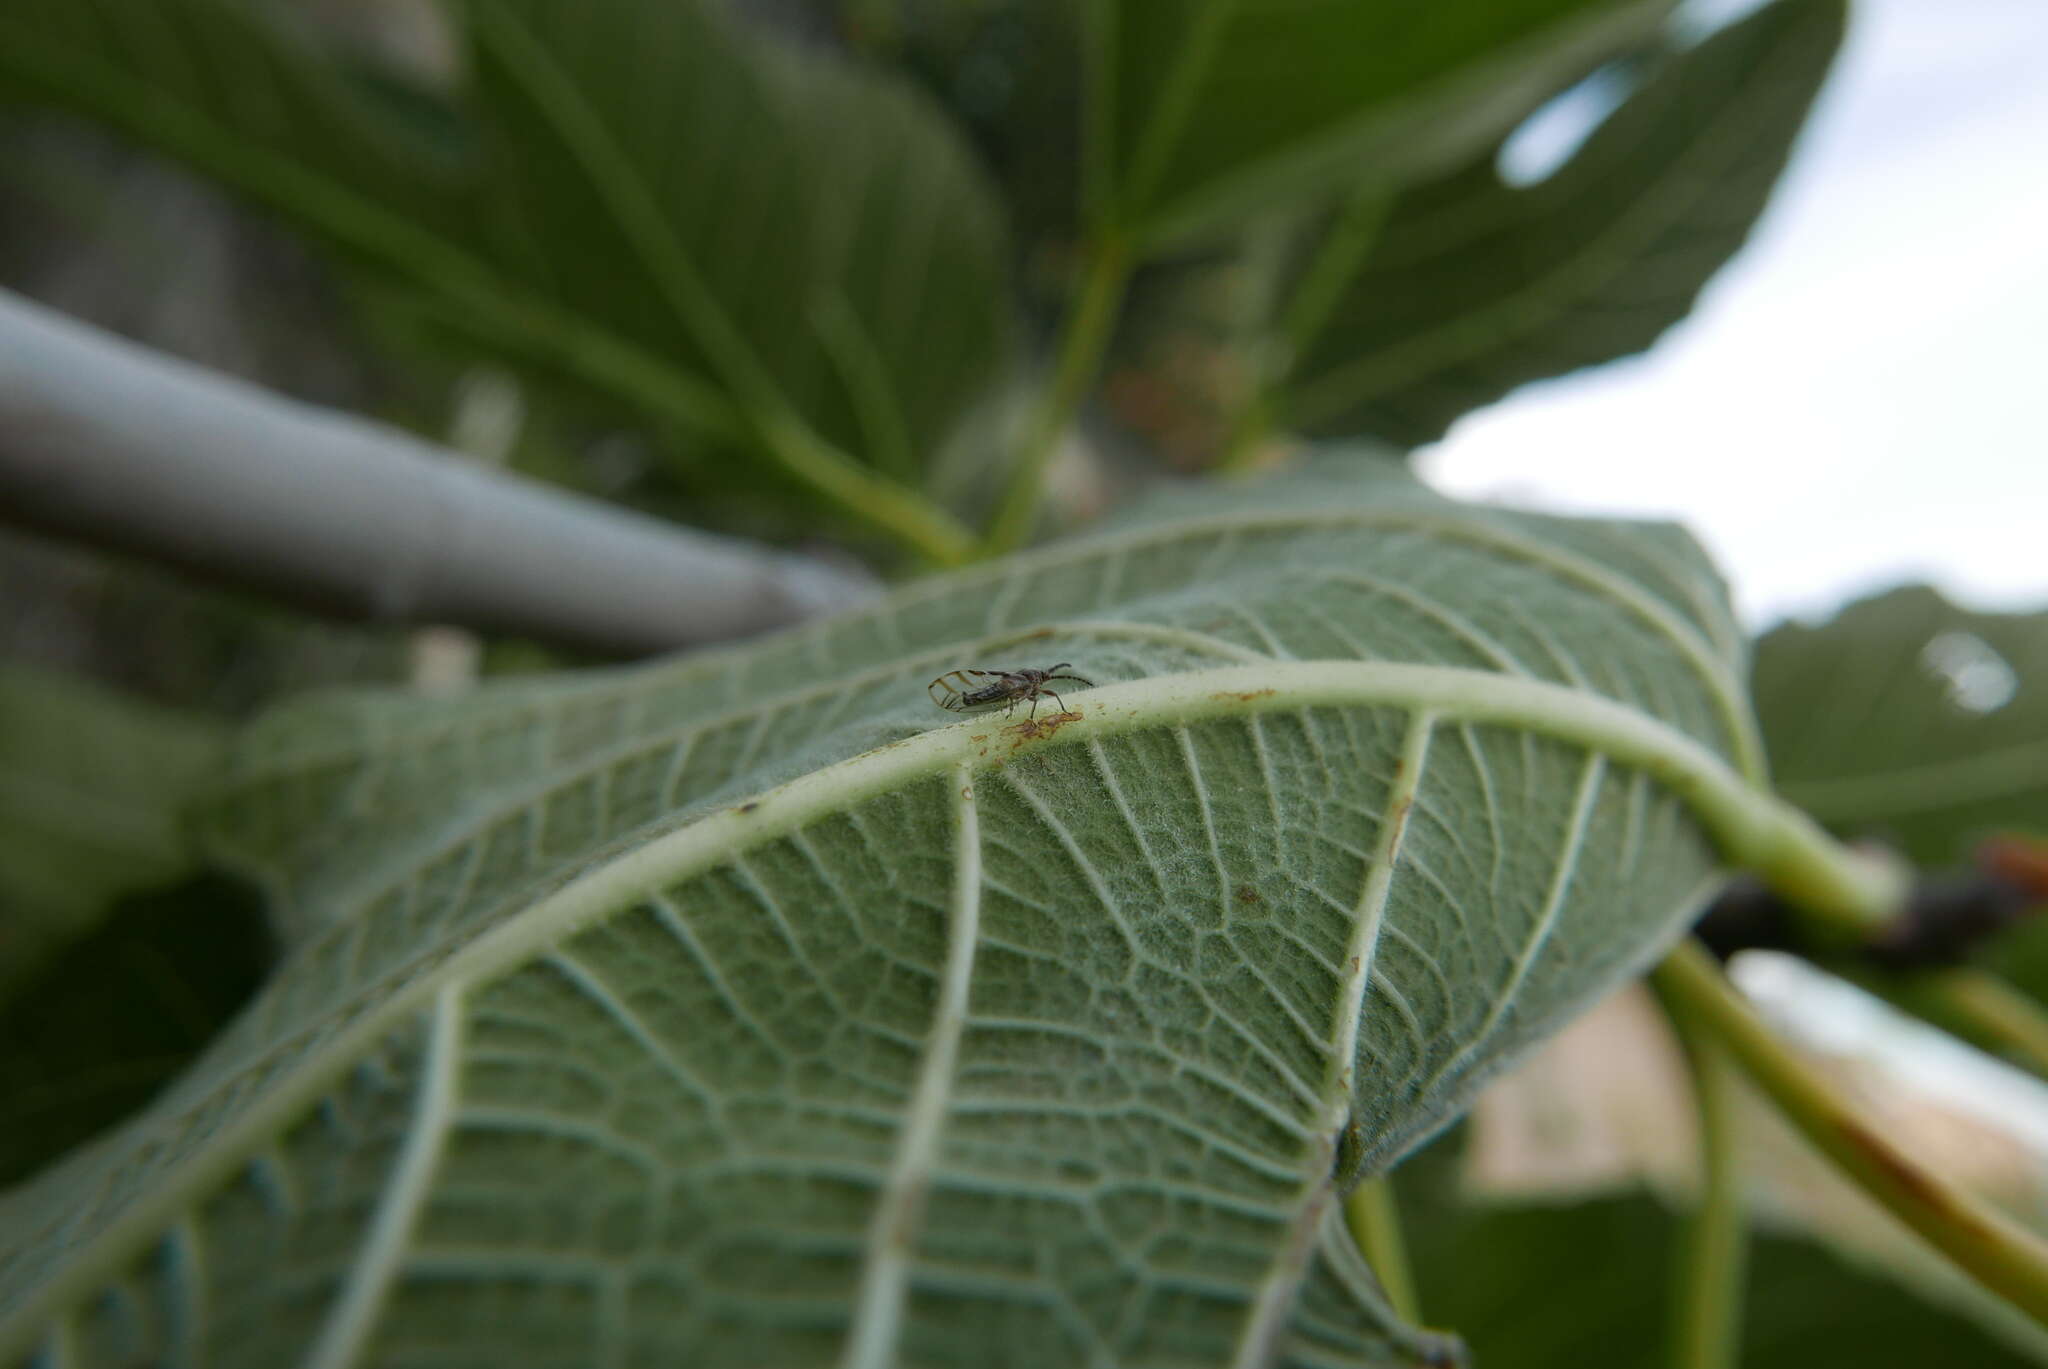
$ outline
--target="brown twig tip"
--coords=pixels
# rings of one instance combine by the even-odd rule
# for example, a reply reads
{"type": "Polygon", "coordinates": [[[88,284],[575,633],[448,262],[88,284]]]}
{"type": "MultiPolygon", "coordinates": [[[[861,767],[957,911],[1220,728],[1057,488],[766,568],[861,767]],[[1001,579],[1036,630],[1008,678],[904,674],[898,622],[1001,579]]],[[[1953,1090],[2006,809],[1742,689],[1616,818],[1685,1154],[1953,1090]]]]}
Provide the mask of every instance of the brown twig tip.
{"type": "MultiPolygon", "coordinates": [[[[2048,843],[2021,837],[1999,837],[1978,847],[1974,870],[1917,878],[1899,915],[1859,945],[1846,949],[1848,957],[1888,971],[1940,968],[1963,963],[1982,943],[2048,905],[2048,843]]],[[[1698,937],[1723,961],[1746,949],[1786,950],[1818,959],[1841,958],[1845,949],[1815,934],[1801,912],[1756,878],[1744,877],[1733,881],[1710,905],[1694,927],[1698,937]]]]}
{"type": "Polygon", "coordinates": [[[2001,834],[1980,844],[1975,853],[1977,868],[2019,890],[2029,892],[2038,906],[2027,911],[2039,911],[2039,906],[2048,905],[2048,838],[2032,837],[2020,834],[2001,834]]]}

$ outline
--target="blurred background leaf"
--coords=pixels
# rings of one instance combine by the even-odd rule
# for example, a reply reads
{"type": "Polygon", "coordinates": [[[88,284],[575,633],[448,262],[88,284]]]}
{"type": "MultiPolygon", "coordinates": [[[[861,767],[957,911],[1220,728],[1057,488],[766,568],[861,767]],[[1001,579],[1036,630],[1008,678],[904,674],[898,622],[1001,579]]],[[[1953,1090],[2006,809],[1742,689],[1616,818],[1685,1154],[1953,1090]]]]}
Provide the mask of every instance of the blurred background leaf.
{"type": "Polygon", "coordinates": [[[0,665],[0,1003],[64,944],[89,929],[116,895],[171,882],[191,872],[197,860],[182,823],[182,807],[211,776],[221,757],[227,729],[211,719],[145,704],[75,678],[16,665],[0,665]]]}
{"type": "Polygon", "coordinates": [[[268,972],[274,948],[259,895],[245,883],[210,874],[122,897],[40,969],[34,980],[0,1001],[0,1187],[20,1179],[142,1106],[176,1075],[255,992],[268,972]]]}
{"type": "Polygon", "coordinates": [[[1390,208],[1371,198],[1351,214],[1333,213],[1297,258],[1298,277],[1287,285],[1305,307],[1288,342],[1301,348],[1278,403],[1282,418],[1311,433],[1364,433],[1409,447],[1436,440],[1458,416],[1501,398],[1516,386],[1640,352],[1688,314],[1708,280],[1740,249],[1767,202],[1841,39],[1847,13],[1844,0],[1780,0],[1694,46],[1645,63],[1637,88],[1555,173],[1530,186],[1505,183],[1496,145],[1441,179],[1402,192],[1390,208]],[[1343,240],[1361,215],[1369,248],[1359,269],[1335,291],[1314,277],[1319,263],[1341,263],[1358,250],[1343,240]]]}
{"type": "MultiPolygon", "coordinates": [[[[1687,1214],[1697,1190],[1696,1126],[1683,1066],[1662,1015],[1642,989],[1631,986],[1582,1016],[1488,1089],[1464,1124],[1405,1163],[1395,1175],[1427,1323],[1457,1327],[1488,1369],[1584,1364],[1669,1364],[1670,1305],[1687,1214]]],[[[1976,1288],[1845,1181],[1746,1086],[1734,1114],[1752,1223],[1740,1365],[2048,1364],[2048,1338],[2000,1299],[1976,1288]]],[[[1807,1046],[1912,1155],[2024,1220],[2034,1221],[2044,1190],[2025,1140],[1871,1062],[1807,1046]]]]}
{"type": "Polygon", "coordinates": [[[1779,789],[1838,833],[1883,839],[1922,864],[1941,867],[1963,862],[1975,841],[2006,830],[2048,834],[2048,614],[1977,613],[1958,608],[1929,586],[1900,587],[1849,605],[1823,625],[1783,624],[1760,638],[1755,655],[1752,692],[1779,789]]]}
{"type": "Polygon", "coordinates": [[[1389,183],[1426,174],[1491,143],[1541,103],[1603,59],[1653,33],[1671,8],[1665,0],[1463,0],[1433,5],[1358,5],[1345,0],[1309,0],[1279,8],[1188,0],[1122,0],[1085,7],[1092,123],[1084,132],[1085,201],[1107,227],[1152,242],[1246,223],[1280,208],[1337,193],[1362,179],[1389,183]]]}
{"type": "Polygon", "coordinates": [[[33,0],[0,16],[0,92],[85,115],[165,152],[281,214],[382,278],[385,316],[512,359],[598,399],[596,410],[648,433],[686,487],[699,475],[715,490],[743,482],[784,510],[784,535],[830,516],[944,553],[946,519],[915,494],[923,466],[1004,372],[1010,340],[1007,260],[999,208],[951,127],[899,80],[809,54],[733,23],[716,4],[478,5],[455,11],[470,27],[448,41],[473,41],[466,80],[426,70],[373,69],[231,0],[97,0],[77,6],[33,0]]]}
{"type": "MultiPolygon", "coordinates": [[[[1489,1200],[1459,1193],[1451,1165],[1425,1154],[1402,1169],[1399,1184],[1414,1265],[1429,1324],[1455,1326],[1485,1369],[1538,1369],[1597,1364],[1606,1369],[1654,1369],[1669,1363],[1669,1303],[1682,1218],[1648,1193],[1539,1202],[1489,1200]]],[[[1803,1369],[1815,1365],[1855,1365],[1866,1369],[1923,1369],[1928,1365],[2016,1366],[2035,1363],[1972,1325],[1865,1272],[1820,1245],[1782,1232],[1756,1234],[1750,1247],[1740,1362],[1747,1369],[1803,1369]]],[[[1455,1134],[1437,1148],[1455,1152],[1455,1134]]]]}

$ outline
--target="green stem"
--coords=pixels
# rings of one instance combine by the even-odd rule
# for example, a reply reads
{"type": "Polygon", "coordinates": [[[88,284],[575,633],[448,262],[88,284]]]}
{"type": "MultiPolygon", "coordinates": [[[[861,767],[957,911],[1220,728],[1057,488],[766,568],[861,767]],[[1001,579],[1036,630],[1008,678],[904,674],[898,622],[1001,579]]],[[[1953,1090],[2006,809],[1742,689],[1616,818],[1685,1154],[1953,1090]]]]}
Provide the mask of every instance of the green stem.
{"type": "Polygon", "coordinates": [[[1119,311],[1133,264],[1129,246],[1119,232],[1104,231],[1095,241],[1082,288],[1065,326],[1053,377],[1029,421],[1008,486],[1001,500],[986,541],[986,551],[992,555],[1014,550],[1030,536],[1042,501],[1047,470],[1087,388],[1095,378],[1119,311]]]}
{"type": "Polygon", "coordinates": [[[1653,973],[1654,982],[1666,1001],[1680,1005],[1700,1028],[1715,1039],[1796,1128],[1864,1192],[1986,1288],[2006,1298],[2038,1324],[2048,1328],[2048,1245],[1898,1150],[1819,1071],[1789,1051],[1719,971],[1709,955],[1694,942],[1678,946],[1653,973]]]}
{"type": "Polygon", "coordinates": [[[1376,1275],[1394,1312],[1411,1326],[1421,1326],[1419,1299],[1408,1259],[1396,1197],[1390,1180],[1383,1175],[1360,1182],[1345,1199],[1345,1221],[1360,1249],[1376,1275]]]}
{"type": "Polygon", "coordinates": [[[1278,407],[1274,392],[1320,333],[1377,238],[1393,198],[1377,181],[1356,187],[1324,233],[1311,260],[1299,277],[1281,314],[1278,335],[1264,349],[1253,391],[1237,412],[1219,469],[1239,474],[1252,468],[1271,428],[1278,407]]]}
{"type": "Polygon", "coordinates": [[[1674,1369],[1732,1369],[1739,1361],[1747,1238],[1737,1143],[1734,1078],[1728,1057],[1688,1003],[1669,993],[1659,992],[1664,1007],[1687,1060],[1698,1121],[1702,1187],[1688,1229],[1679,1281],[1675,1284],[1670,1362],[1674,1369]]]}

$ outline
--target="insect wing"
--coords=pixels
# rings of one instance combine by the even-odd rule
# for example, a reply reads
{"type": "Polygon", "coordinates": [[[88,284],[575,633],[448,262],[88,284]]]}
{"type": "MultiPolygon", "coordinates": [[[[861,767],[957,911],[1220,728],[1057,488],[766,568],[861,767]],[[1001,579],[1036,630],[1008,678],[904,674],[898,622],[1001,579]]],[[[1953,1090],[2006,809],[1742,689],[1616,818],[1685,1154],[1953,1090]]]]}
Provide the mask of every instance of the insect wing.
{"type": "Polygon", "coordinates": [[[928,694],[936,705],[950,711],[960,711],[966,708],[969,694],[980,688],[987,672],[968,669],[950,671],[933,680],[928,687],[928,694]]]}

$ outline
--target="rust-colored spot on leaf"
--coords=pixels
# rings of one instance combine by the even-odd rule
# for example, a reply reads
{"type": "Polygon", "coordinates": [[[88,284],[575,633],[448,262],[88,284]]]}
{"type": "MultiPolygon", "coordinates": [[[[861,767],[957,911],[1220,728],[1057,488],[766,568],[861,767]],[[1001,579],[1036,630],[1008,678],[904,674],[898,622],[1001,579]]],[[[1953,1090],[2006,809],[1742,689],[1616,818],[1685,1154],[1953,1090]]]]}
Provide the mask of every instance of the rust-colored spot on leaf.
{"type": "Polygon", "coordinates": [[[1069,723],[1080,720],[1084,715],[1074,710],[1040,718],[1030,719],[1003,729],[1004,734],[1015,738],[1014,747],[1028,741],[1049,738],[1069,723]]]}
{"type": "Polygon", "coordinates": [[[759,801],[750,801],[741,805],[737,808],[737,812],[744,814],[752,813],[760,807],[759,801]]]}
{"type": "Polygon", "coordinates": [[[1250,905],[1258,904],[1263,901],[1257,891],[1248,884],[1241,884],[1236,887],[1235,898],[1239,903],[1250,905]]]}
{"type": "Polygon", "coordinates": [[[1248,703],[1277,694],[1277,688],[1268,687],[1264,689],[1244,692],[1226,691],[1216,693],[1211,696],[1218,700],[1233,700],[1248,703]]]}

